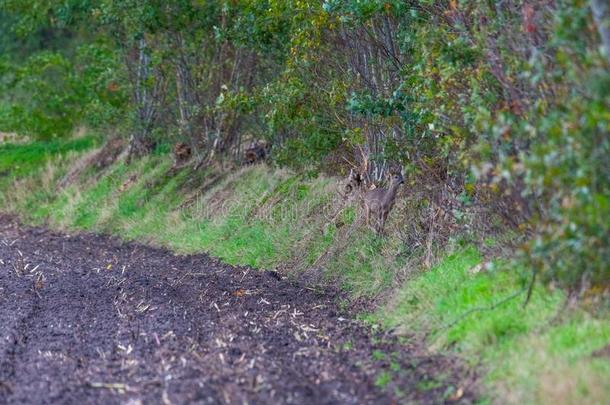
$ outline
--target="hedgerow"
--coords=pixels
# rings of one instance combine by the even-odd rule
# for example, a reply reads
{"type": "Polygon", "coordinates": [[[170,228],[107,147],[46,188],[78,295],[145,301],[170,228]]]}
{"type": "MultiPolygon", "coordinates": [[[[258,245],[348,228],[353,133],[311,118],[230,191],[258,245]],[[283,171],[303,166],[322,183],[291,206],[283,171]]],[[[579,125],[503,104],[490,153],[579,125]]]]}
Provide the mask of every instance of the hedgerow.
{"type": "Polygon", "coordinates": [[[608,7],[598,0],[509,1],[465,0],[277,0],[159,1],[74,0],[67,2],[3,0],[0,21],[10,29],[0,45],[5,55],[1,62],[0,130],[44,137],[65,136],[82,123],[128,136],[131,157],[148,153],[159,143],[186,142],[194,148],[197,164],[226,159],[238,161],[249,142],[266,140],[275,164],[345,174],[350,168],[360,171],[369,182],[381,182],[392,164],[402,164],[413,182],[423,186],[423,199],[444,207],[465,229],[462,210],[482,206],[509,225],[527,231],[520,257],[534,267],[536,275],[580,292],[589,287],[609,287],[609,210],[609,50],[608,7]]]}

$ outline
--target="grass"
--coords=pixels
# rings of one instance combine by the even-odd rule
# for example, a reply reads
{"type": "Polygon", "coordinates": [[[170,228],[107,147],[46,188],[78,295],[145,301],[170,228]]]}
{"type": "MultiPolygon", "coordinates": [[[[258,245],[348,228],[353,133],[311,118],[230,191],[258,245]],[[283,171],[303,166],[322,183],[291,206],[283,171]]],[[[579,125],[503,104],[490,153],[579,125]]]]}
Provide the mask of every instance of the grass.
{"type": "Polygon", "coordinates": [[[592,357],[592,352],[610,344],[610,320],[606,311],[595,316],[579,308],[565,308],[566,298],[562,292],[537,288],[526,307],[523,306],[525,296],[518,272],[502,263],[485,263],[475,248],[468,247],[447,256],[436,266],[415,279],[402,285],[389,303],[366,317],[371,322],[378,322],[387,328],[397,328],[404,332],[425,334],[431,347],[438,350],[451,348],[465,359],[480,365],[487,372],[484,381],[488,391],[505,403],[549,403],[552,397],[557,403],[605,403],[610,397],[610,360],[592,357]]]}
{"type": "Polygon", "coordinates": [[[379,374],[375,380],[375,385],[381,388],[383,388],[387,386],[392,380],[392,375],[388,372],[383,372],[379,374]]]}
{"type": "MultiPolygon", "coordinates": [[[[339,284],[355,299],[375,300],[378,309],[363,316],[366,320],[409,336],[415,335],[425,339],[432,351],[452,351],[483,372],[483,388],[490,400],[509,403],[605,403],[610,397],[610,360],[590,355],[610,343],[610,323],[607,310],[593,314],[577,307],[566,307],[566,298],[560,290],[536,289],[528,306],[524,308],[520,270],[500,261],[489,261],[467,243],[442,253],[437,265],[425,271],[405,259],[408,248],[401,240],[398,215],[409,207],[398,207],[391,218],[388,235],[380,238],[361,225],[359,206],[354,203],[346,204],[335,195],[334,180],[322,176],[314,179],[264,166],[251,166],[227,175],[211,170],[194,173],[188,169],[172,170],[169,157],[159,153],[127,165],[120,161],[101,173],[88,172],[77,183],[60,190],[55,185],[80,154],[90,153],[95,144],[94,138],[80,138],[75,140],[0,146],[0,173],[12,170],[0,178],[0,201],[4,211],[12,211],[33,222],[45,222],[64,229],[82,229],[111,233],[168,247],[180,253],[208,252],[230,263],[269,269],[280,269],[294,276],[304,273],[317,275],[319,281],[339,284]]],[[[385,387],[400,370],[392,368],[377,376],[376,384],[385,387]]],[[[491,247],[500,242],[488,236],[482,244],[491,247]]],[[[373,355],[382,359],[387,355],[380,352],[373,355]]]]}
{"type": "Polygon", "coordinates": [[[42,167],[49,158],[67,154],[69,152],[81,152],[91,148],[96,144],[96,138],[92,137],[83,137],[69,140],[57,139],[44,142],[33,142],[25,144],[14,144],[8,143],[0,145],[0,174],[15,176],[23,176],[31,173],[42,167]]]}

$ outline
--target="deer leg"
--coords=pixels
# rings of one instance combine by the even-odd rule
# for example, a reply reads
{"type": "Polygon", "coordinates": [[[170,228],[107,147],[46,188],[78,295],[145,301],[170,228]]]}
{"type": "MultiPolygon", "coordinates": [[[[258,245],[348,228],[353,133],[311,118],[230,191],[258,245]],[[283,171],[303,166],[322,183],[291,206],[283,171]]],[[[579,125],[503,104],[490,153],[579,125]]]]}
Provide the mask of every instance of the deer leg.
{"type": "Polygon", "coordinates": [[[383,231],[389,212],[385,211],[383,212],[382,212],[380,216],[381,222],[381,226],[380,233],[383,233],[383,231]]]}
{"type": "Polygon", "coordinates": [[[366,205],[365,203],[365,222],[367,227],[370,226],[370,208],[367,203],[366,205]]]}
{"type": "Polygon", "coordinates": [[[375,220],[374,229],[376,234],[379,234],[380,224],[380,212],[376,212],[374,218],[375,216],[375,220]]]}

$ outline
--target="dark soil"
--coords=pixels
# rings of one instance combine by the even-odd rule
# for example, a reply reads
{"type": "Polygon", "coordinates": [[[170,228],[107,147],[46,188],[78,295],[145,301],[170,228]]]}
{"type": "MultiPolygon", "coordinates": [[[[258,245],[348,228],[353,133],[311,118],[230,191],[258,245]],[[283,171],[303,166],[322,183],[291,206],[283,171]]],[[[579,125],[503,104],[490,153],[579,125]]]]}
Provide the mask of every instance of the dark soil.
{"type": "Polygon", "coordinates": [[[278,274],[225,265],[207,255],[177,256],[169,251],[90,234],[63,235],[45,229],[24,227],[9,217],[0,217],[0,403],[53,403],[72,404],[95,403],[262,403],[384,403],[403,402],[436,403],[454,399],[471,402],[472,391],[458,378],[459,372],[454,361],[445,357],[425,355],[413,345],[370,331],[337,308],[337,296],[331,291],[317,292],[281,278],[278,274]]]}
{"type": "Polygon", "coordinates": [[[598,350],[593,353],[593,356],[596,357],[608,357],[606,358],[610,359],[610,344],[598,350]]]}

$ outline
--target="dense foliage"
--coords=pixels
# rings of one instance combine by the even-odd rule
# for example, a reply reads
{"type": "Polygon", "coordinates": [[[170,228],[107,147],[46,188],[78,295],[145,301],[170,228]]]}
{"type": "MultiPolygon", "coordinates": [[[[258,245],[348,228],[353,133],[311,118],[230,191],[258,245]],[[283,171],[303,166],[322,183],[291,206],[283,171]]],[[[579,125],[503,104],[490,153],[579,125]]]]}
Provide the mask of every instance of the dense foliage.
{"type": "MultiPolygon", "coordinates": [[[[71,0],[67,2],[2,0],[0,22],[3,28],[0,88],[0,129],[41,137],[65,136],[82,124],[128,135],[131,155],[147,154],[156,144],[185,141],[193,147],[199,163],[217,159],[239,159],[249,142],[265,139],[272,147],[272,157],[277,164],[342,172],[351,165],[372,181],[381,181],[392,163],[402,164],[413,179],[426,179],[439,193],[427,195],[430,203],[447,207],[453,201],[462,208],[475,205],[496,206],[510,224],[529,230],[532,236],[522,252],[542,277],[572,287],[607,286],[610,279],[610,233],[609,96],[610,92],[608,6],[597,0],[502,1],[474,0],[197,0],[159,1],[71,0]]],[[[448,209],[455,218],[462,212],[448,209]]]]}

